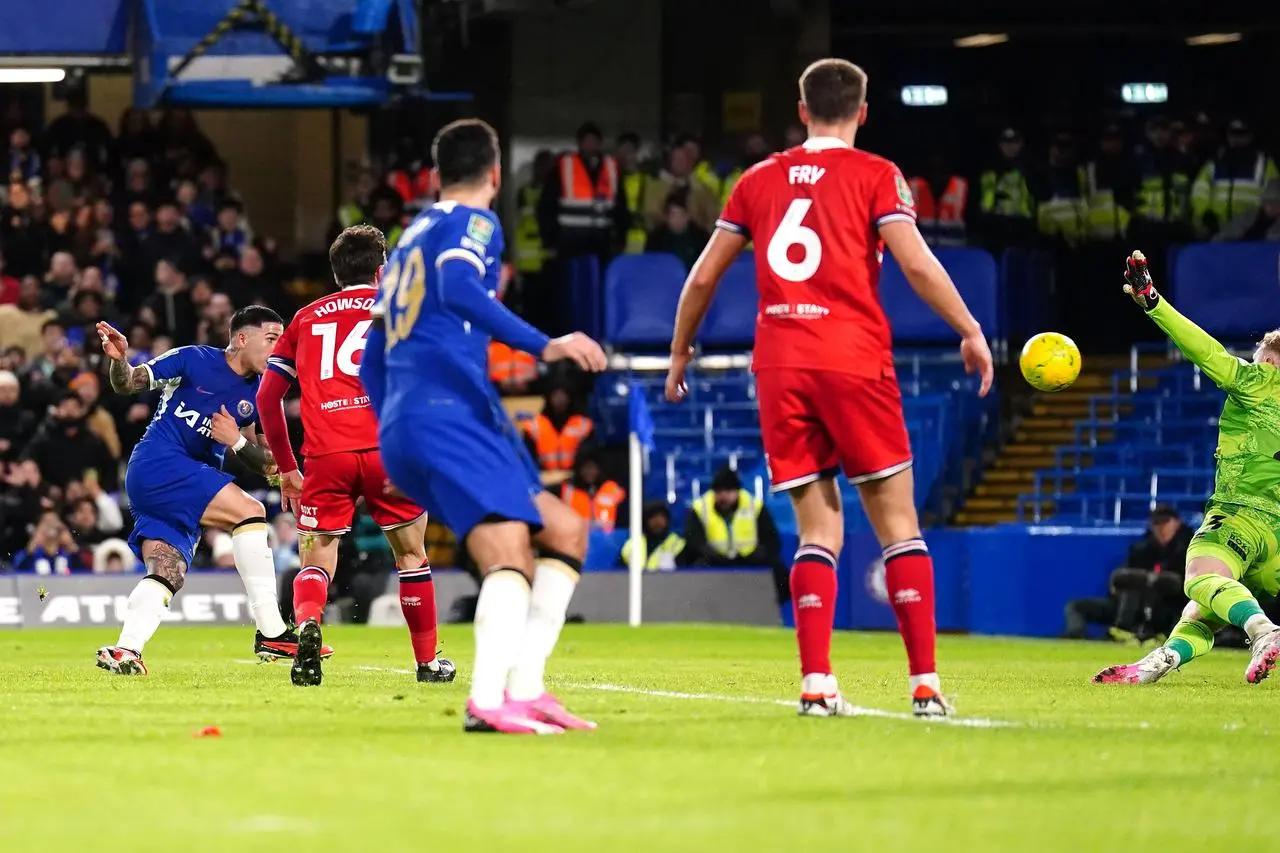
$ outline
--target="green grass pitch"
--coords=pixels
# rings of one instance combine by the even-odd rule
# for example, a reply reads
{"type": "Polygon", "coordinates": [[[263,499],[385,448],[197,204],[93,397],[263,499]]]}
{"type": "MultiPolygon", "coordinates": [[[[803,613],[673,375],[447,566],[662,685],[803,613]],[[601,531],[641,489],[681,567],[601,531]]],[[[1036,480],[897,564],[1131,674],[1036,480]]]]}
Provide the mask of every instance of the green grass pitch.
{"type": "Polygon", "coordinates": [[[291,686],[286,665],[249,664],[252,630],[164,626],[148,650],[149,677],[116,678],[93,667],[93,652],[115,633],[91,629],[0,633],[0,850],[4,851],[386,853],[402,851],[797,851],[801,849],[991,851],[1177,851],[1262,845],[1280,831],[1265,797],[1279,783],[1272,734],[1280,684],[1244,685],[1244,654],[1220,651],[1149,689],[1089,685],[1092,672],[1133,652],[1109,645],[944,637],[940,649],[945,685],[964,717],[1002,725],[939,725],[901,718],[907,708],[903,655],[896,635],[838,635],[834,654],[847,697],[858,705],[895,715],[836,719],[796,718],[794,644],[788,631],[746,628],[569,626],[552,669],[562,700],[601,723],[598,733],[539,738],[464,735],[459,727],[470,656],[470,627],[445,627],[443,645],[459,661],[460,679],[453,685],[418,685],[408,673],[407,639],[400,630],[334,627],[325,636],[337,649],[320,689],[291,686]],[[194,737],[205,726],[219,726],[221,737],[194,737]]]}

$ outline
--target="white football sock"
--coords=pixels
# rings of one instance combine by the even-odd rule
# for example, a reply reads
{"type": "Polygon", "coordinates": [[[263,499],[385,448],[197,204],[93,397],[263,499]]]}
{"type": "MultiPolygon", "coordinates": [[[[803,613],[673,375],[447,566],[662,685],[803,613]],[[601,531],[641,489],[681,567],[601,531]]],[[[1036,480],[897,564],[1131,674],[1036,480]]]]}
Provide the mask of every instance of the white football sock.
{"type": "Polygon", "coordinates": [[[1272,631],[1276,630],[1277,626],[1264,614],[1256,614],[1248,619],[1243,627],[1248,636],[1250,643],[1256,642],[1262,636],[1272,631]]]}
{"type": "Polygon", "coordinates": [[[515,666],[512,670],[508,686],[511,698],[517,701],[528,701],[539,698],[545,691],[544,676],[546,664],[556,645],[565,621],[567,610],[578,581],[578,574],[560,560],[538,560],[533,582],[527,623],[515,666]]]}
{"type": "Polygon", "coordinates": [[[925,674],[909,675],[909,687],[914,694],[915,689],[923,685],[931,689],[936,693],[940,693],[940,681],[939,676],[935,673],[923,673],[925,674]]]}
{"type": "Polygon", "coordinates": [[[477,602],[474,623],[475,651],[470,698],[477,708],[493,709],[504,704],[507,679],[525,635],[530,606],[531,589],[527,578],[517,570],[502,568],[490,572],[483,580],[477,602]]]}
{"type": "Polygon", "coordinates": [[[254,522],[240,524],[232,532],[232,548],[235,565],[245,587],[250,611],[258,630],[266,638],[275,638],[285,633],[287,628],[280,614],[274,559],[268,543],[266,522],[254,522]]]}
{"type": "Polygon", "coordinates": [[[134,588],[127,600],[126,613],[117,646],[131,650],[141,655],[143,648],[157,630],[169,606],[173,593],[167,585],[149,577],[144,577],[134,588]]]}

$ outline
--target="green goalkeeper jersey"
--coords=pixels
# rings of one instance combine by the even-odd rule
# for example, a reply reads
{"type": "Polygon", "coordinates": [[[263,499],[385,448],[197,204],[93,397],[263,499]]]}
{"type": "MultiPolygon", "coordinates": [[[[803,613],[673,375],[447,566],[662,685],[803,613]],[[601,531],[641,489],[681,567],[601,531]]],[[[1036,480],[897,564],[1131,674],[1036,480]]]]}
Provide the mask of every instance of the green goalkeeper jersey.
{"type": "Polygon", "coordinates": [[[1178,312],[1162,297],[1148,314],[1190,361],[1197,365],[1227,396],[1219,421],[1219,437],[1215,454],[1216,464],[1215,489],[1211,501],[1249,507],[1280,518],[1280,368],[1270,364],[1247,362],[1229,353],[1221,343],[1178,312]]]}

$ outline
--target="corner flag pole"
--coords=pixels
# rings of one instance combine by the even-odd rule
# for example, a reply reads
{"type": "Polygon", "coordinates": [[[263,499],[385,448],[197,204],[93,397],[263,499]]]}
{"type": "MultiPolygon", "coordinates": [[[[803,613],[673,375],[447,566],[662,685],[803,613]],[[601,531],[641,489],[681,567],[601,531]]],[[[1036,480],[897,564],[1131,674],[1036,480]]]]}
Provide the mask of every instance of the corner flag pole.
{"type": "Polygon", "coordinates": [[[642,524],[643,468],[643,450],[640,436],[633,430],[629,435],[629,532],[630,540],[633,544],[629,551],[628,569],[629,573],[629,626],[640,627],[642,619],[642,585],[644,552],[637,544],[645,542],[642,524]]]}

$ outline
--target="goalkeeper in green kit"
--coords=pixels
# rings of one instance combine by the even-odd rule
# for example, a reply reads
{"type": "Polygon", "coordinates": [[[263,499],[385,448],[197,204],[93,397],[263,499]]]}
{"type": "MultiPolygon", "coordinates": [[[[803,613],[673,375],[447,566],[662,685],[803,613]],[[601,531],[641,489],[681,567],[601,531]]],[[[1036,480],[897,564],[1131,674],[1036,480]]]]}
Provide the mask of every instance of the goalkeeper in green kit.
{"type": "Polygon", "coordinates": [[[1280,589],[1280,392],[1280,330],[1266,333],[1249,363],[1230,354],[1218,341],[1175,310],[1154,288],[1143,253],[1135,252],[1127,261],[1125,290],[1185,355],[1228,395],[1219,419],[1215,488],[1206,507],[1204,520],[1188,547],[1184,589],[1190,601],[1166,643],[1136,663],[1109,667],[1093,677],[1096,683],[1149,684],[1211,650],[1215,631],[1229,623],[1247,632],[1252,652],[1244,677],[1252,685],[1264,680],[1280,660],[1280,629],[1263,613],[1255,595],[1275,596],[1280,589]]]}

